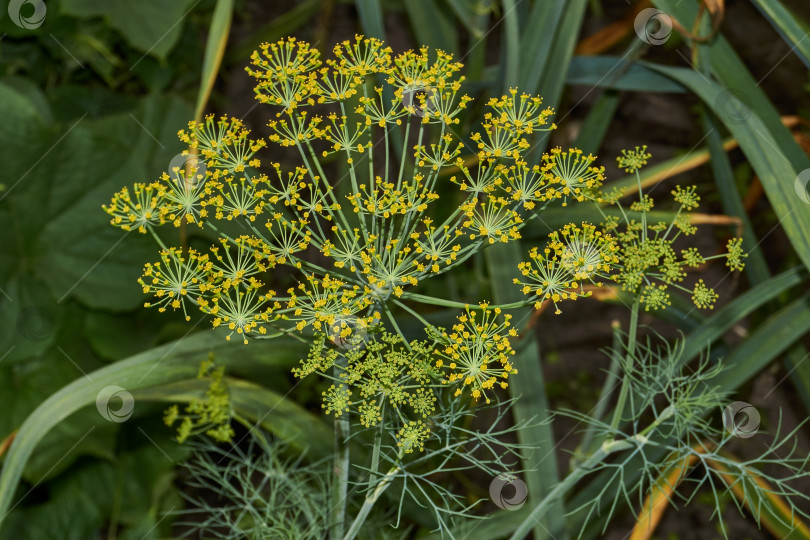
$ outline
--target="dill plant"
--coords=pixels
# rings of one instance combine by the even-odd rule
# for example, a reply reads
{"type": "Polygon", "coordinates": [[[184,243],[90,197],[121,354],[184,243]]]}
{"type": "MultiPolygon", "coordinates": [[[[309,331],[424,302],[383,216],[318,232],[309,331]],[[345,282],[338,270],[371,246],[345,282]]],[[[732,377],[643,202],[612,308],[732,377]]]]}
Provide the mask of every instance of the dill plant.
{"type": "MultiPolygon", "coordinates": [[[[310,44],[291,38],[264,45],[252,54],[248,72],[256,81],[255,98],[272,109],[269,138],[254,138],[238,118],[209,116],[178,133],[193,160],[153,181],[122,189],[105,208],[114,226],[152,235],[162,248],[157,261],[146,265],[140,283],[157,310],[199,310],[242,342],[288,335],[307,342],[311,350],[293,371],[296,377],[318,376],[328,382],[322,396],[323,413],[334,417],[336,444],[331,467],[312,470],[274,461],[275,466],[318,476],[311,513],[294,515],[293,525],[305,516],[333,538],[356,538],[384,495],[398,501],[397,524],[406,499],[430,508],[436,528],[448,535],[454,522],[473,516],[470,503],[434,478],[441,473],[474,469],[493,476],[509,468],[521,445],[503,445],[504,438],[523,426],[500,428],[512,402],[495,398],[519,372],[513,358],[518,333],[508,310],[573,301],[611,283],[632,294],[631,321],[621,363],[623,378],[614,417],[608,424],[592,418],[596,449],[585,449],[583,462],[532,511],[531,520],[543,515],[549,504],[597,466],[617,466],[606,458],[618,452],[644,449],[655,433],[671,441],[673,453],[690,443],[704,411],[719,404],[720,396],[698,391],[697,379],[677,375],[677,355],[661,355],[637,344],[638,311],[666,308],[672,290],[686,291],[697,308],[711,308],[718,296],[700,280],[692,289],[682,285],[688,269],[722,257],[731,270],[741,270],[743,257],[738,238],[728,243],[728,253],[703,258],[693,247],[677,252],[672,243],[695,232],[687,213],[699,204],[694,188],[677,188],[672,194],[679,211],[671,222],[647,222],[654,201],[639,188],[638,200],[625,209],[618,193],[604,188],[604,168],[578,149],[551,149],[536,163],[528,162],[533,134],[555,128],[541,99],[515,90],[486,101],[481,123],[464,137],[460,121],[472,98],[463,93],[462,65],[446,53],[425,48],[396,55],[380,41],[360,36],[336,45],[326,61],[310,44]],[[618,208],[620,217],[605,216],[601,223],[571,223],[550,235],[546,244],[530,249],[515,281],[527,299],[508,305],[493,305],[482,299],[461,303],[417,293],[420,283],[455,269],[489,245],[518,240],[522,229],[549,208],[574,203],[618,208]],[[207,252],[165,245],[155,230],[165,224],[206,229],[220,238],[207,252]],[[652,370],[668,365],[659,393],[671,392],[670,402],[645,429],[636,429],[643,410],[654,408],[652,370]],[[449,329],[433,326],[423,318],[424,305],[459,309],[456,321],[449,329]],[[264,164],[260,153],[273,145],[297,156],[298,165],[287,171],[278,163],[264,164]],[[422,336],[406,336],[397,322],[404,314],[422,323],[422,336]],[[294,273],[294,284],[277,291],[271,277],[283,266],[294,273]],[[486,427],[472,428],[471,421],[484,407],[497,411],[486,427]],[[368,441],[368,455],[352,446],[355,440],[368,441]]],[[[227,423],[233,414],[223,396],[222,371],[218,371],[207,401],[193,404],[184,416],[174,407],[166,413],[169,424],[181,418],[180,438],[203,432],[225,442],[232,436],[227,423]]],[[[268,539],[272,533],[245,533],[244,521],[231,519],[238,505],[210,511],[235,534],[268,539]]],[[[643,147],[619,157],[619,166],[636,176],[649,157],[643,147]]],[[[251,513],[250,526],[290,525],[289,516],[251,513]]],[[[225,481],[221,469],[202,466],[205,478],[225,481]]],[[[259,490],[256,495],[270,509],[276,496],[259,490]]],[[[261,448],[273,459],[277,449],[262,438],[261,448]]],[[[527,518],[513,538],[533,525],[527,518]]],[[[253,486],[250,473],[235,480],[253,486]]],[[[236,456],[236,462],[253,463],[248,455],[236,456]]],[[[237,503],[245,497],[233,492],[229,499],[237,503]]]]}

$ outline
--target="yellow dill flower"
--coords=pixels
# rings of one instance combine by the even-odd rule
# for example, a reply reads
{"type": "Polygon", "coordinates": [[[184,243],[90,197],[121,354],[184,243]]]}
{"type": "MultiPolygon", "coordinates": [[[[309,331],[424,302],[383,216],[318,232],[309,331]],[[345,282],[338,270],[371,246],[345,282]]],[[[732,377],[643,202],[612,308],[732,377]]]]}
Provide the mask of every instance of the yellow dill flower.
{"type": "Polygon", "coordinates": [[[590,296],[590,292],[583,289],[586,282],[600,287],[602,279],[609,278],[617,268],[620,261],[618,254],[620,249],[615,239],[599,230],[592,224],[584,223],[580,225],[568,224],[562,230],[551,232],[547,246],[542,250],[535,247],[529,252],[531,262],[521,262],[518,267],[524,279],[515,278],[514,282],[522,287],[523,294],[537,298],[536,306],[538,310],[543,300],[549,300],[554,303],[556,312],[561,313],[557,302],[590,296]]]}
{"type": "Polygon", "coordinates": [[[516,330],[510,327],[510,315],[502,315],[499,308],[489,309],[486,304],[481,304],[481,310],[472,310],[468,307],[464,313],[458,317],[458,322],[449,333],[443,329],[433,330],[436,345],[434,351],[436,368],[444,373],[443,382],[458,386],[455,392],[456,396],[460,395],[465,387],[469,387],[472,397],[477,400],[482,397],[490,404],[490,398],[486,393],[497,385],[503,388],[507,387],[508,376],[518,373],[511,363],[514,352],[509,339],[517,336],[516,330]]]}
{"type": "Polygon", "coordinates": [[[189,303],[197,305],[200,296],[204,291],[207,278],[207,271],[210,266],[207,255],[201,254],[193,250],[184,255],[181,251],[175,248],[170,248],[160,253],[160,261],[146,264],[142,276],[139,280],[145,294],[153,294],[155,300],[145,303],[145,307],[157,307],[161,313],[168,307],[175,309],[182,308],[186,319],[191,319],[185,307],[189,303]]]}
{"type": "Polygon", "coordinates": [[[564,151],[559,148],[555,148],[542,157],[549,176],[549,188],[543,193],[547,199],[561,199],[564,207],[570,198],[580,202],[587,200],[598,201],[597,191],[604,180],[604,167],[591,166],[596,158],[591,155],[584,156],[580,149],[571,149],[564,151]]]}
{"type": "Polygon", "coordinates": [[[147,226],[164,224],[165,220],[162,208],[166,201],[166,194],[163,186],[157,183],[137,183],[133,185],[132,196],[126,187],[114,195],[109,206],[104,205],[103,209],[112,216],[111,224],[126,231],[137,230],[141,233],[146,233],[147,226]]]}

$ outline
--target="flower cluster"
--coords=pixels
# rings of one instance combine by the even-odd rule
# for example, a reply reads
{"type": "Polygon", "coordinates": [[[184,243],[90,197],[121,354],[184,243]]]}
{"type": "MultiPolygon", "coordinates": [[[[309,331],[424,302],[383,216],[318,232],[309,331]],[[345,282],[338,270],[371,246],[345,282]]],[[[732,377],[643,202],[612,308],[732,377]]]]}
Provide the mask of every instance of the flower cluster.
{"type": "Polygon", "coordinates": [[[318,332],[342,318],[376,319],[389,297],[398,298],[423,280],[458,266],[486,245],[518,239],[527,213],[557,202],[595,200],[604,173],[577,150],[553,149],[534,167],[526,162],[530,135],[554,128],[540,98],[513,91],[487,102],[482,127],[465,142],[454,129],[471,99],[462,93],[461,65],[445,53],[424,48],[395,55],[377,39],[359,37],[334,46],[332,58],[324,60],[310,44],[291,38],[263,45],[252,56],[248,72],[256,81],[256,99],[275,108],[268,139],[254,138],[238,118],[209,116],[178,133],[187,147],[182,166],[175,166],[155,182],[122,189],[105,208],[114,226],[156,235],[155,228],[168,222],[178,227],[192,224],[213,231],[223,241],[208,254],[165,247],[158,262],[146,265],[141,281],[145,293],[155,296],[147,305],[182,310],[188,319],[190,305],[211,316],[214,326],[225,326],[242,338],[271,335],[276,321],[289,321],[299,332],[309,327],[318,332]],[[297,150],[301,163],[290,171],[273,162],[265,175],[258,153],[270,143],[297,150]],[[270,287],[267,272],[281,265],[293,268],[300,282],[281,295],[270,287]],[[437,182],[446,176],[461,191],[450,212],[436,211],[437,182]],[[335,189],[344,180],[327,174],[321,160],[333,155],[349,164],[345,188],[335,189]],[[245,234],[233,238],[226,223],[239,220],[245,234]],[[462,156],[465,147],[478,148],[473,156],[462,156]]]}
{"type": "MultiPolygon", "coordinates": [[[[317,372],[333,383],[323,394],[324,411],[338,416],[354,409],[365,426],[376,426],[388,411],[395,411],[405,452],[419,447],[429,429],[418,422],[434,413],[440,390],[451,387],[457,399],[468,389],[470,398],[489,402],[492,389],[506,387],[513,373],[510,317],[485,304],[468,308],[449,332],[426,325],[427,341],[405,340],[391,308],[422,300],[412,290],[425,280],[458,266],[488,245],[519,240],[523,226],[546,208],[574,203],[617,204],[619,198],[602,193],[605,170],[578,149],[554,148],[530,164],[531,137],[554,128],[540,98],[513,90],[485,102],[481,126],[466,139],[457,132],[471,98],[463,93],[462,66],[446,53],[425,48],[396,55],[379,40],[360,37],[337,44],[328,60],[307,43],[289,37],[254,51],[248,72],[256,81],[256,100],[273,108],[267,139],[255,138],[238,118],[206,116],[178,133],[187,148],[156,181],[122,189],[105,208],[114,226],[152,235],[162,248],[158,261],[146,264],[140,282],[151,306],[182,311],[187,319],[195,308],[244,342],[296,332],[314,340],[313,350],[295,371],[298,377],[317,372]],[[165,224],[198,228],[219,240],[207,250],[166,247],[155,229],[165,224]],[[272,146],[286,148],[298,161],[290,168],[260,160],[259,153],[272,146]]],[[[647,308],[668,304],[667,287],[683,280],[683,266],[702,264],[704,258],[690,249],[676,256],[670,232],[690,234],[693,228],[681,212],[672,223],[646,223],[654,202],[643,196],[629,209],[642,217],[639,222],[621,210],[625,223],[607,215],[603,224],[571,224],[552,234],[546,247],[533,249],[518,281],[532,302],[559,301],[589,295],[587,286],[613,281],[641,296],[647,308]]],[[[619,166],[635,173],[649,157],[643,148],[624,154],[619,166]]],[[[697,306],[711,306],[714,294],[701,283],[692,291],[697,306]]],[[[684,211],[697,205],[694,189],[674,194],[684,211]]],[[[730,267],[742,268],[740,243],[730,243],[730,267]]]]}
{"type": "MultiPolygon", "coordinates": [[[[519,264],[522,277],[514,280],[522,289],[523,293],[534,299],[538,309],[544,301],[551,301],[559,314],[558,301],[590,296],[594,287],[602,287],[607,282],[613,282],[623,290],[638,296],[646,310],[662,309],[671,304],[669,287],[687,292],[697,308],[712,308],[718,297],[701,279],[692,290],[682,286],[688,268],[697,268],[713,258],[724,258],[730,271],[742,270],[744,256],[740,239],[731,239],[727,245],[727,253],[704,258],[694,247],[677,251],[674,244],[679,237],[695,234],[696,228],[690,221],[688,211],[698,207],[700,199],[694,187],[677,187],[671,192],[678,209],[669,221],[651,221],[648,217],[654,205],[653,199],[642,193],[629,207],[629,212],[621,206],[618,195],[596,194],[594,200],[616,207],[617,212],[609,213],[600,208],[605,220],[598,225],[587,223],[566,225],[563,229],[551,233],[544,248],[532,248],[529,261],[519,264]]],[[[650,156],[644,147],[625,152],[616,160],[621,168],[636,174],[650,156]]]]}
{"type": "Polygon", "coordinates": [[[510,314],[502,315],[499,308],[489,309],[488,304],[480,304],[482,309],[478,311],[467,308],[465,313],[458,317],[458,322],[449,333],[443,329],[434,331],[435,343],[434,354],[436,358],[435,366],[443,375],[442,383],[456,385],[455,396],[461,395],[464,387],[469,387],[473,398],[478,399],[483,396],[486,402],[491,403],[486,391],[498,386],[506,389],[508,376],[518,373],[512,364],[512,357],[515,353],[509,339],[517,336],[516,330],[510,327],[510,314]]]}
{"type": "Polygon", "coordinates": [[[164,417],[165,424],[170,427],[180,420],[177,439],[181,444],[190,437],[196,434],[203,433],[217,441],[226,442],[232,439],[234,432],[230,424],[231,412],[230,397],[224,377],[224,367],[215,367],[213,357],[201,363],[197,378],[211,380],[204,398],[193,398],[185,408],[185,414],[181,414],[177,405],[173,405],[166,410],[164,417]]]}

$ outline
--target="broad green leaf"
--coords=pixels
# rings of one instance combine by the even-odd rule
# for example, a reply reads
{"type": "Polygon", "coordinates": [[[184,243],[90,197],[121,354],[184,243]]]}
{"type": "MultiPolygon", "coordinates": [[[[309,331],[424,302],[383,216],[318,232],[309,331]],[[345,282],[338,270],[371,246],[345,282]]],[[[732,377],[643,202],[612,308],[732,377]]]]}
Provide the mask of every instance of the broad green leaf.
{"type": "Polygon", "coordinates": [[[191,114],[188,106],[177,98],[145,98],[134,112],[92,120],[81,117],[67,125],[46,126],[34,106],[14,90],[0,84],[0,114],[6,121],[0,128],[0,140],[8,141],[0,149],[0,156],[12,181],[0,197],[0,224],[5,224],[12,240],[0,258],[0,275],[8,281],[21,259],[44,281],[57,303],[71,296],[94,308],[131,309],[142,303],[142,294],[137,284],[141,266],[155,255],[154,242],[137,233],[129,234],[109,226],[109,218],[101,208],[121,187],[139,181],[151,181],[167,168],[171,157],[180,151],[180,144],[172,142],[191,114]]]}
{"type": "Polygon", "coordinates": [[[100,16],[105,18],[113,28],[117,29],[132,47],[142,52],[164,60],[178,42],[183,26],[183,21],[198,2],[191,0],[174,0],[170,2],[163,2],[159,0],[119,0],[112,2],[101,0],[62,0],[60,7],[63,14],[84,18],[100,16]]]}
{"type": "MultiPolygon", "coordinates": [[[[267,342],[259,342],[246,346],[238,342],[225,341],[223,331],[206,331],[150,350],[95,371],[77,380],[51,395],[32,412],[19,429],[13,443],[7,452],[0,477],[0,530],[14,501],[15,492],[23,470],[40,442],[53,428],[83,407],[95,404],[101,391],[109,386],[117,386],[131,392],[157,385],[195,377],[200,363],[213,353],[216,362],[228,368],[249,365],[259,356],[267,356],[285,361],[291,356],[298,357],[305,353],[301,343],[291,339],[278,339],[267,342]]],[[[135,415],[138,407],[136,402],[135,415]]]]}
{"type": "MultiPolygon", "coordinates": [[[[111,515],[122,529],[119,537],[125,537],[127,531],[144,521],[154,509],[167,510],[171,508],[161,507],[161,500],[168,504],[167,493],[173,491],[174,469],[178,460],[187,453],[184,448],[165,440],[150,441],[139,431],[135,431],[131,438],[120,441],[127,449],[119,458],[81,463],[49,483],[47,502],[22,508],[9,516],[8,521],[0,530],[0,540],[29,539],[33,540],[74,538],[80,540],[95,538],[111,515]]],[[[150,528],[168,535],[171,520],[164,519],[161,527],[156,527],[158,521],[153,519],[150,528]]],[[[141,531],[136,539],[153,538],[147,529],[141,531]]],[[[175,499],[172,506],[178,510],[180,502],[175,499]]]]}

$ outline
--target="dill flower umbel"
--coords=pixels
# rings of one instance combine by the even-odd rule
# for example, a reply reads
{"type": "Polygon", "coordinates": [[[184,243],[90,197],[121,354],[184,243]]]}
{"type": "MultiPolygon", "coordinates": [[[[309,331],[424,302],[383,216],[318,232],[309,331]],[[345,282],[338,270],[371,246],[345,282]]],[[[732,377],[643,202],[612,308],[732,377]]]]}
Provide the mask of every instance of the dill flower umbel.
{"type": "MultiPolygon", "coordinates": [[[[524,227],[547,208],[579,203],[618,205],[621,195],[603,193],[604,169],[577,148],[555,148],[530,162],[533,136],[556,128],[541,98],[513,90],[485,101],[480,126],[466,137],[459,130],[472,98],[463,93],[462,65],[446,53],[422,48],[397,54],[379,40],[357,36],[336,45],[327,59],[306,42],[291,38],[263,44],[252,55],[247,72],[255,81],[255,99],[270,107],[268,138],[255,137],[242,121],[229,116],[207,116],[177,133],[187,150],[156,181],[122,189],[105,208],[114,226],[152,235],[162,247],[158,261],[146,265],[140,282],[151,306],[164,310],[197,308],[231,339],[268,339],[295,332],[314,345],[293,373],[301,378],[315,372],[330,382],[322,397],[326,414],[353,414],[368,428],[393,417],[405,452],[421,448],[431,424],[418,424],[442,403],[440,392],[451,389],[454,398],[490,402],[496,388],[507,388],[509,376],[517,373],[511,339],[518,335],[499,306],[468,306],[450,331],[432,328],[408,303],[437,303],[413,291],[426,280],[457,268],[488,245],[519,240],[524,227]],[[195,226],[191,235],[219,238],[208,250],[166,247],[156,229],[169,223],[176,227],[195,226]],[[425,326],[426,341],[404,339],[394,310],[407,310],[425,326]],[[259,154],[282,147],[297,157],[289,167],[269,160],[259,154]]],[[[630,209],[643,219],[606,217],[604,223],[572,223],[551,234],[545,246],[533,247],[517,281],[531,305],[589,296],[591,288],[611,282],[641,296],[647,309],[668,305],[668,287],[679,287],[686,267],[707,261],[691,250],[678,257],[670,242],[695,230],[686,213],[698,203],[694,189],[674,193],[682,210],[670,224],[646,223],[654,201],[642,196],[630,209]]],[[[619,165],[635,173],[650,157],[643,148],[623,154],[619,165]]],[[[729,267],[740,269],[744,258],[738,243],[729,243],[729,267]]],[[[700,306],[711,306],[712,294],[701,287],[689,292],[700,306]]]]}
{"type": "Polygon", "coordinates": [[[458,317],[458,323],[452,327],[451,333],[441,329],[435,331],[436,347],[434,351],[436,357],[435,366],[444,374],[443,383],[459,386],[455,391],[456,396],[462,395],[463,388],[470,387],[472,398],[477,399],[483,397],[488,404],[490,400],[486,393],[497,385],[506,389],[508,376],[516,374],[517,370],[512,364],[512,357],[515,353],[509,339],[517,336],[516,330],[510,327],[510,314],[502,315],[499,308],[490,309],[483,303],[480,311],[468,309],[458,317]]]}
{"type": "MultiPolygon", "coordinates": [[[[630,214],[620,204],[621,195],[614,192],[607,194],[591,191],[589,196],[594,202],[617,207],[618,214],[608,215],[600,206],[604,221],[598,225],[589,223],[569,224],[550,234],[545,247],[531,249],[530,260],[519,263],[519,269],[523,277],[514,280],[524,294],[534,299],[538,310],[546,300],[552,302],[558,314],[560,301],[590,296],[594,289],[612,282],[624,290],[636,295],[646,310],[663,309],[671,304],[669,290],[673,288],[688,294],[697,308],[712,308],[717,298],[716,293],[701,281],[691,290],[679,284],[686,278],[686,268],[696,268],[713,259],[724,258],[730,270],[742,270],[744,256],[739,238],[728,241],[727,253],[704,258],[694,246],[677,252],[673,245],[679,237],[694,234],[696,230],[687,212],[698,207],[700,199],[694,186],[678,186],[671,192],[678,208],[670,222],[647,220],[654,206],[652,198],[642,193],[629,206],[630,214]]],[[[619,166],[636,175],[650,156],[643,146],[632,151],[623,151],[618,160],[619,166]]],[[[562,171],[568,171],[567,177],[584,178],[583,170],[591,170],[594,189],[601,185],[601,171],[589,167],[591,158],[584,158],[587,163],[573,166],[570,157],[562,171]]],[[[577,153],[574,161],[581,159],[577,153]]]]}

